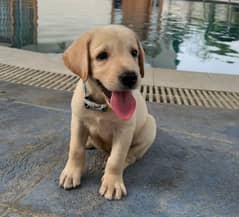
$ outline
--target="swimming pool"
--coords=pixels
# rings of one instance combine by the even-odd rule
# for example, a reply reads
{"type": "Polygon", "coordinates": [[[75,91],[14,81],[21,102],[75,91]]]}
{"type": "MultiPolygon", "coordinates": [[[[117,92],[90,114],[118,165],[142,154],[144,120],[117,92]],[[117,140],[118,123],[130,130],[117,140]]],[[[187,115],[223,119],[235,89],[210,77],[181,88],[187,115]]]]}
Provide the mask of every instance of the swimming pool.
{"type": "Polygon", "coordinates": [[[128,26],[138,33],[146,53],[146,63],[152,67],[158,67],[182,70],[197,71],[217,73],[239,74],[239,5],[235,4],[226,4],[196,1],[166,0],[100,0],[102,1],[92,0],[83,1],[75,0],[0,0],[0,45],[10,46],[33,51],[51,53],[62,53],[71,42],[83,32],[88,30],[93,27],[112,23],[123,24],[128,26]]]}

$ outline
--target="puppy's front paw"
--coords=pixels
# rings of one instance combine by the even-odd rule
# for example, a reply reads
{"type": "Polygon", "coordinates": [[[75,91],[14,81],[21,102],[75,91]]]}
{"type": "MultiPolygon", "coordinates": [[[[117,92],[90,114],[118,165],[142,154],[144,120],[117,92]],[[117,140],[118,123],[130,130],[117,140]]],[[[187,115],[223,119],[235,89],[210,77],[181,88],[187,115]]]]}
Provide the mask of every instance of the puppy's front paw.
{"type": "Polygon", "coordinates": [[[68,162],[65,167],[60,176],[59,181],[59,185],[65,189],[69,189],[78,187],[80,184],[81,177],[82,171],[81,167],[77,167],[72,165],[72,164],[68,162]]]}
{"type": "Polygon", "coordinates": [[[123,195],[127,195],[126,187],[125,187],[122,176],[118,175],[105,174],[102,179],[102,183],[100,188],[99,193],[107,199],[110,200],[114,199],[117,200],[121,199],[123,195]]]}

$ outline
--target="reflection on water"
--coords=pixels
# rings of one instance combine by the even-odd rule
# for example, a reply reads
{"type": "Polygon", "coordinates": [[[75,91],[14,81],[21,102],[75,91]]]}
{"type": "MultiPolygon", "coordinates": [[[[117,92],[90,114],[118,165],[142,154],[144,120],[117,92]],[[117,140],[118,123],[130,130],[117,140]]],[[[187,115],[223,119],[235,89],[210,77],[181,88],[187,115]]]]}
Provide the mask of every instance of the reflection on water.
{"type": "Polygon", "coordinates": [[[146,53],[146,62],[153,67],[159,67],[186,70],[213,72],[219,72],[239,74],[239,5],[235,5],[187,1],[165,0],[100,0],[102,1],[92,0],[83,1],[75,0],[0,0],[0,44],[30,50],[42,52],[60,53],[64,51],[69,44],[83,32],[93,27],[112,23],[123,24],[128,26],[138,33],[146,53]]]}
{"type": "Polygon", "coordinates": [[[0,42],[9,43],[14,47],[21,48],[26,45],[31,44],[37,44],[37,0],[25,1],[4,0],[0,0],[0,42]]]}

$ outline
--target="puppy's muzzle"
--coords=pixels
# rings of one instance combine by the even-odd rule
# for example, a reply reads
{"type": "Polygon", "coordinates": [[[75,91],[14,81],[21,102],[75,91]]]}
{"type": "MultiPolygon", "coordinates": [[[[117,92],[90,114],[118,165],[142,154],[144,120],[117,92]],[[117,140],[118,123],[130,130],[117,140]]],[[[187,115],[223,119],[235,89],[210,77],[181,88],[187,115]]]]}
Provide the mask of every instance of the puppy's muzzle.
{"type": "Polygon", "coordinates": [[[123,72],[119,77],[119,80],[123,87],[131,89],[134,88],[137,82],[138,78],[136,72],[132,71],[127,71],[123,72]]]}

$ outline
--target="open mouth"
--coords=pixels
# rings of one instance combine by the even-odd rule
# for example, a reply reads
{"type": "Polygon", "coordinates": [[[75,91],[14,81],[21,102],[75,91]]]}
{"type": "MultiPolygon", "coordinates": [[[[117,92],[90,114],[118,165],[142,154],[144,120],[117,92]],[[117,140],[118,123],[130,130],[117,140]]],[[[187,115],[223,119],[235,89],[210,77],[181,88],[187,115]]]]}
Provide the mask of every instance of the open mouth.
{"type": "Polygon", "coordinates": [[[130,90],[118,91],[111,91],[106,88],[99,80],[96,80],[99,86],[104,94],[107,98],[108,103],[118,118],[122,120],[129,120],[132,116],[135,110],[136,106],[136,101],[130,90]]]}
{"type": "Polygon", "coordinates": [[[110,99],[112,95],[112,91],[108,90],[99,80],[96,80],[96,81],[98,85],[101,89],[105,96],[110,100],[110,99]]]}

